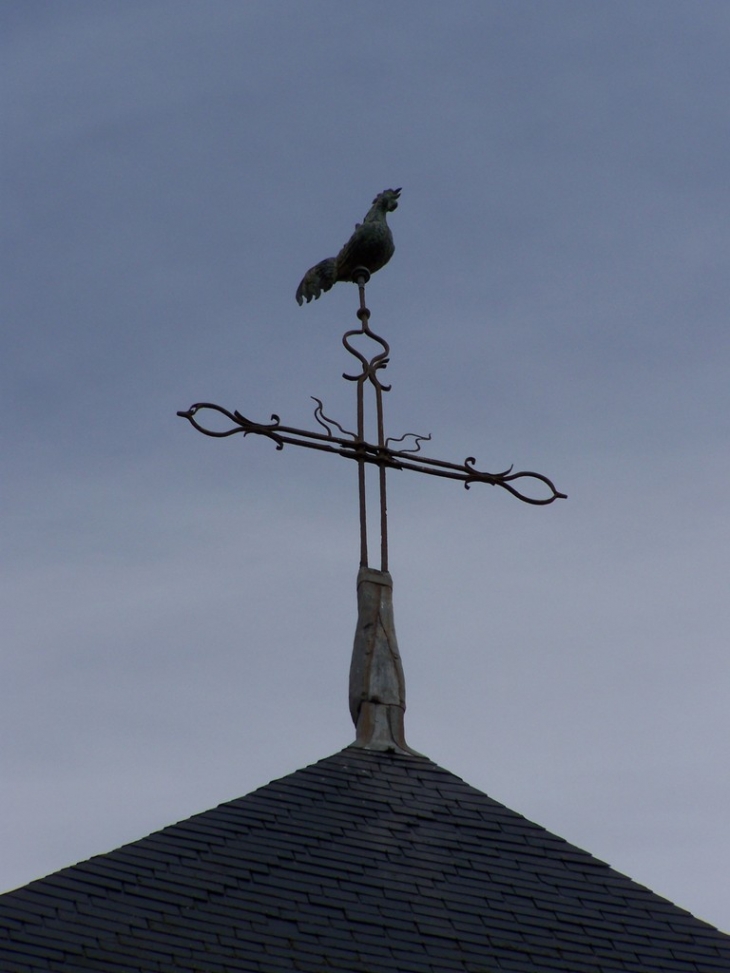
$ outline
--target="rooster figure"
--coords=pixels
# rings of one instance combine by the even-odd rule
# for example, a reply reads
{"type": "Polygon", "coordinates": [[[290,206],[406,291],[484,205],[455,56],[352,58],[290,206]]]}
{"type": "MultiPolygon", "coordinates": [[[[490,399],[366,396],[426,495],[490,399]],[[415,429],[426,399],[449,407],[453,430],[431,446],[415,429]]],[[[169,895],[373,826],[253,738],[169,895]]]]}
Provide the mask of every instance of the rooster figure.
{"type": "Polygon", "coordinates": [[[308,303],[330,289],[337,281],[352,281],[355,268],[364,267],[372,274],[382,268],[391,258],[395,249],[392,234],[386,219],[387,213],[396,210],[401,189],[386,189],[375,198],[362,224],[357,224],[354,232],[337,256],[324,259],[308,270],[297,289],[296,299],[300,307],[305,299],[308,303]]]}

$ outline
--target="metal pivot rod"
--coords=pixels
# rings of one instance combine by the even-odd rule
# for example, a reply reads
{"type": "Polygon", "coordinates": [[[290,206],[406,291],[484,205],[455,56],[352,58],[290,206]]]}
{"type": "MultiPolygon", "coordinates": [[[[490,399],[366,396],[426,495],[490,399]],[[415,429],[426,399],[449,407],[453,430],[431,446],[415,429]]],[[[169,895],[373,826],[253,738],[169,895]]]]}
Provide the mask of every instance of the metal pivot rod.
{"type": "Polygon", "coordinates": [[[512,466],[502,472],[492,473],[476,469],[476,459],[470,455],[461,464],[422,456],[421,443],[430,440],[431,436],[408,433],[396,438],[384,436],[383,393],[391,389],[380,381],[379,372],[388,365],[390,350],[388,342],[370,328],[370,312],[365,303],[365,287],[370,277],[368,269],[357,267],[352,276],[359,290],[358,328],[347,331],[342,338],[343,345],[360,363],[361,371],[353,375],[343,373],[344,379],[357,383],[357,432],[349,431],[325,414],[322,401],[315,397],[314,418],[324,432],[311,431],[283,425],[278,415],[272,413],[270,423],[259,423],[249,419],[236,410],[232,412],[217,404],[201,402],[177,413],[201,433],[214,438],[224,438],[235,434],[263,436],[273,441],[279,451],[286,445],[295,445],[339,455],[357,461],[358,473],[361,567],[368,567],[367,506],[365,464],[378,466],[380,516],[381,570],[388,571],[386,473],[388,469],[405,470],[461,481],[468,490],[474,482],[500,487],[525,503],[544,506],[568,496],[558,491],[546,475],[530,471],[513,472],[512,466]],[[377,435],[376,444],[367,441],[365,429],[365,386],[367,382],[374,388],[377,435]],[[225,416],[233,425],[223,430],[209,429],[199,421],[201,412],[213,412],[225,416]],[[548,488],[548,496],[531,496],[520,491],[514,484],[522,480],[534,480],[548,488]],[[378,344],[380,350],[368,359],[351,341],[363,337],[378,344]],[[407,448],[392,448],[410,439],[413,444],[407,448]]]}

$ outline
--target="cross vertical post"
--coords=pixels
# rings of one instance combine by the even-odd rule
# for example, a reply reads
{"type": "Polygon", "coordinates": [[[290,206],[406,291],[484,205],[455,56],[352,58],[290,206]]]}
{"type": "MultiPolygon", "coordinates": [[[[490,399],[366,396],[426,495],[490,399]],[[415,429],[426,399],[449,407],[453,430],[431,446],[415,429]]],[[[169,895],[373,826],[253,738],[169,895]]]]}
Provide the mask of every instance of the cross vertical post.
{"type": "Polygon", "coordinates": [[[357,315],[361,325],[360,329],[348,331],[343,338],[343,344],[349,352],[357,357],[363,367],[359,375],[344,374],[345,379],[357,382],[357,422],[358,478],[360,525],[360,567],[368,567],[368,541],[367,504],[365,464],[374,460],[368,456],[368,446],[365,436],[365,383],[370,382],[374,388],[376,416],[378,481],[379,487],[381,571],[388,571],[387,501],[386,484],[386,446],[383,405],[383,391],[390,391],[390,386],[382,385],[377,372],[388,364],[390,351],[388,343],[380,336],[375,334],[370,327],[370,313],[365,300],[365,287],[371,276],[367,268],[357,267],[354,273],[354,280],[358,286],[359,304],[357,315]],[[369,359],[352,346],[349,339],[361,335],[380,343],[382,351],[369,359]]]}

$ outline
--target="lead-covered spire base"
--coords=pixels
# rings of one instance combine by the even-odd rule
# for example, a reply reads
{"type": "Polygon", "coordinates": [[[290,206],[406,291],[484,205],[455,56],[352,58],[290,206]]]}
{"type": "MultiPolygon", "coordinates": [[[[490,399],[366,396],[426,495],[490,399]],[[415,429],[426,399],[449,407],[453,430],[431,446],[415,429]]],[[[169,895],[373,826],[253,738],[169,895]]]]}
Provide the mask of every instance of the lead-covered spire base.
{"type": "Polygon", "coordinates": [[[354,746],[372,750],[416,754],[405,742],[404,728],[405,696],[405,680],[395,632],[392,599],[392,578],[388,572],[361,566],[357,582],[358,604],[358,621],[355,635],[350,673],[349,692],[350,712],[357,731],[354,746]]]}

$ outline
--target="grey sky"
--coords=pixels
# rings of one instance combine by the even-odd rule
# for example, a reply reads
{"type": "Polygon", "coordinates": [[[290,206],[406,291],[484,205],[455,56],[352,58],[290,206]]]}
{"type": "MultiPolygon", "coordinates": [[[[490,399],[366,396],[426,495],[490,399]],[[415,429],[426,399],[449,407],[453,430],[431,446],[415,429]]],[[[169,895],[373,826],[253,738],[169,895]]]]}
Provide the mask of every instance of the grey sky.
{"type": "Polygon", "coordinates": [[[263,422],[274,411],[289,425],[312,426],[310,394],[346,426],[354,409],[340,334],[355,323],[356,291],[345,284],[300,310],[293,294],[306,267],[337,250],[383,187],[403,186],[401,205],[391,218],[397,253],[367,288],[373,326],[390,339],[388,432],[432,432],[428,455],[546,472],[571,499],[544,509],[529,508],[498,492],[399,473],[390,475],[391,552],[397,626],[409,694],[408,743],[473,784],[716,925],[730,929],[728,586],[730,141],[730,7],[724,2],[376,2],[40,2],[6,0],[0,7],[3,77],[3,500],[2,853],[0,887],[10,888],[250,790],[351,742],[346,676],[354,627],[357,532],[354,464],[258,440],[205,440],[174,415],[195,401],[213,400],[263,422]]]}

